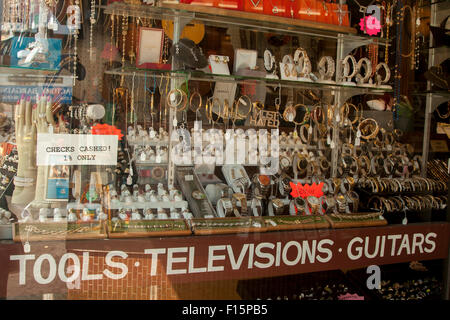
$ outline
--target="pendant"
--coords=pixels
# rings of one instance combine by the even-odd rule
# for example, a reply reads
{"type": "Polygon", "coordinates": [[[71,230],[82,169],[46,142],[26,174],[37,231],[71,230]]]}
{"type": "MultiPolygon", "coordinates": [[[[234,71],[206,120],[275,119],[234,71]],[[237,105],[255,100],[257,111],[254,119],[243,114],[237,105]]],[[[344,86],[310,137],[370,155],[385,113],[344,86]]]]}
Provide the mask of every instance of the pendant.
{"type": "Polygon", "coordinates": [[[276,14],[280,11],[278,9],[275,5],[272,10],[273,13],[276,14]]]}

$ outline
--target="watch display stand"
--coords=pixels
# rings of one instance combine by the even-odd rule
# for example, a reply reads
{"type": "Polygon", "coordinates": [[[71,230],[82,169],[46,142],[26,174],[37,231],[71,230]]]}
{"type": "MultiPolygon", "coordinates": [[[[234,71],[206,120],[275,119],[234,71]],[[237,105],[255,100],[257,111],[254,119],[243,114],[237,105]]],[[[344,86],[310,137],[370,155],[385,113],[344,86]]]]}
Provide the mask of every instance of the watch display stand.
{"type": "Polygon", "coordinates": [[[223,165],[222,168],[222,172],[225,178],[228,185],[232,188],[234,192],[239,193],[245,192],[245,190],[242,190],[240,184],[235,184],[236,180],[243,180],[243,183],[248,186],[252,183],[251,182],[244,167],[241,165],[223,165]]]}

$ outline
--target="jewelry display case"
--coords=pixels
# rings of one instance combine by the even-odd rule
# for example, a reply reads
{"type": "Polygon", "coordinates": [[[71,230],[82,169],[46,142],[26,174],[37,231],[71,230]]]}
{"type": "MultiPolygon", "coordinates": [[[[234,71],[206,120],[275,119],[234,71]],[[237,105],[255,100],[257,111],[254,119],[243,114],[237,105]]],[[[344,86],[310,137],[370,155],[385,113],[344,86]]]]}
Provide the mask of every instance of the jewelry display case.
{"type": "MultiPolygon", "coordinates": [[[[4,0],[1,55],[0,102],[10,105],[0,109],[0,130],[13,149],[1,145],[0,154],[0,218],[12,234],[1,232],[0,244],[11,257],[24,253],[40,259],[32,263],[42,268],[43,259],[60,264],[59,279],[76,279],[64,273],[68,259],[83,267],[83,278],[78,287],[64,290],[66,299],[206,299],[205,292],[195,295],[189,286],[213,286],[220,281],[228,282],[228,294],[244,299],[313,299],[317,296],[330,300],[364,296],[371,299],[391,299],[402,296],[403,291],[387,296],[388,280],[375,296],[369,294],[348,274],[331,283],[328,278],[314,291],[300,277],[317,272],[332,272],[426,260],[439,261],[448,276],[449,224],[448,220],[449,170],[446,161],[429,156],[431,116],[439,104],[448,101],[448,92],[435,92],[427,82],[425,119],[422,151],[412,144],[411,134],[399,128],[399,111],[403,108],[406,78],[402,73],[419,51],[405,57],[402,24],[412,23],[422,7],[391,1],[375,6],[382,11],[380,28],[372,35],[366,20],[370,4],[350,1],[274,1],[140,1],[74,0],[69,7],[57,1],[28,1],[22,6],[14,0],[4,0]],[[51,39],[46,32],[63,40],[57,70],[39,68],[53,49],[44,45],[51,39]],[[7,49],[22,38],[24,32],[32,33],[31,46],[17,50],[7,49]],[[31,60],[29,72],[7,63],[10,56],[31,60]],[[63,242],[67,255],[48,253],[49,247],[63,242]],[[271,292],[261,292],[251,286],[267,278],[271,292]],[[297,279],[286,289],[280,284],[290,277],[297,279]],[[123,288],[116,289],[119,279],[123,279],[123,288]],[[362,19],[354,15],[359,5],[362,19]],[[112,268],[126,270],[120,276],[112,268]]],[[[448,299],[448,280],[426,278],[424,282],[448,299]]],[[[430,47],[428,62],[431,67],[449,58],[447,51],[430,47]]],[[[433,26],[442,18],[446,4],[429,4],[433,26]]],[[[16,258],[7,261],[8,266],[17,263],[16,258]]]]}

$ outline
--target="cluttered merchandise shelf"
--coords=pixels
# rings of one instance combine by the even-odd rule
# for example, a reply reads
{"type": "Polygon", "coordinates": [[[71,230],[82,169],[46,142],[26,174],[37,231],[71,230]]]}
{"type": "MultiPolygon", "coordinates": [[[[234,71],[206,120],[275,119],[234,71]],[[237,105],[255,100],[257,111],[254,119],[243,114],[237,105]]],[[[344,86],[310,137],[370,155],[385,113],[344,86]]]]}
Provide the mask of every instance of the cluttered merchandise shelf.
{"type": "MultiPolygon", "coordinates": [[[[412,95],[406,74],[423,65],[421,48],[440,45],[428,39],[421,23],[427,7],[439,21],[447,5],[410,5],[401,1],[386,1],[381,4],[349,1],[232,0],[156,1],[124,0],[27,1],[3,0],[0,90],[1,121],[0,247],[17,260],[20,255],[34,255],[41,266],[48,248],[64,242],[75,265],[81,258],[83,266],[111,265],[113,255],[126,260],[127,269],[156,263],[147,272],[168,282],[236,281],[409,262],[447,259],[449,246],[448,199],[448,151],[429,152],[432,112],[441,110],[447,94],[432,95],[443,82],[429,80],[423,94],[412,95]],[[426,105],[423,141],[411,125],[415,106],[426,105]]],[[[448,52],[440,49],[427,63],[441,63],[448,52]]],[[[67,262],[68,257],[55,252],[53,260],[67,262]]],[[[87,293],[72,293],[74,298],[94,298],[87,293]]],[[[163,289],[167,298],[174,297],[172,289],[163,289]]]]}

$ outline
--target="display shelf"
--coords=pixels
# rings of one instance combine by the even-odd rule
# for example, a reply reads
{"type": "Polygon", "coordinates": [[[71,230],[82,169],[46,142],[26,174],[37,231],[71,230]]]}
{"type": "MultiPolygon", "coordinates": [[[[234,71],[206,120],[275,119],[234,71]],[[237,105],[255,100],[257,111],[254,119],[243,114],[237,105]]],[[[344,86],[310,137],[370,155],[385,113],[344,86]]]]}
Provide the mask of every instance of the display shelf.
{"type": "Polygon", "coordinates": [[[204,218],[194,219],[190,220],[190,224],[195,235],[202,235],[225,234],[241,233],[260,232],[265,232],[267,229],[266,225],[261,217],[226,217],[222,218],[204,218]]]}
{"type": "Polygon", "coordinates": [[[276,216],[264,217],[263,218],[267,226],[268,231],[292,230],[301,229],[319,229],[328,228],[331,226],[327,221],[324,216],[297,216],[285,215],[276,216]]]}
{"type": "Polygon", "coordinates": [[[353,213],[345,215],[348,217],[340,217],[339,213],[334,216],[330,215],[326,215],[325,217],[332,227],[336,229],[341,228],[352,228],[367,227],[380,226],[387,225],[387,221],[384,217],[380,215],[375,217],[365,217],[366,213],[353,213]],[[347,218],[351,216],[353,218],[347,218]]]}
{"type": "Polygon", "coordinates": [[[316,82],[296,81],[244,76],[236,75],[227,75],[207,73],[200,71],[172,70],[148,69],[140,69],[132,67],[125,67],[105,71],[105,74],[134,77],[145,77],[154,72],[156,78],[167,77],[168,74],[173,79],[189,81],[221,82],[226,83],[249,84],[249,82],[256,82],[267,86],[289,88],[308,89],[336,91],[340,91],[347,96],[350,94],[352,96],[366,94],[381,94],[393,92],[391,89],[372,87],[350,86],[337,83],[333,84],[328,84],[316,82]]]}
{"type": "Polygon", "coordinates": [[[178,236],[189,235],[192,233],[185,220],[181,219],[170,219],[162,220],[157,219],[153,220],[130,221],[126,222],[122,221],[110,222],[108,224],[108,238],[136,238],[158,236],[178,236]]]}
{"type": "Polygon", "coordinates": [[[136,202],[128,203],[124,202],[116,203],[112,203],[109,205],[105,205],[105,209],[118,210],[124,208],[147,209],[156,209],[160,208],[175,209],[188,208],[188,201],[165,201],[167,202],[159,201],[156,202],[136,202]]]}
{"type": "Polygon", "coordinates": [[[30,241],[62,240],[87,239],[103,239],[107,237],[106,224],[100,221],[93,221],[91,222],[79,222],[75,223],[61,222],[52,222],[42,223],[38,222],[34,223],[33,222],[27,223],[24,222],[20,223],[14,223],[12,231],[13,240],[17,242],[30,241]]]}
{"type": "MultiPolygon", "coordinates": [[[[338,33],[345,34],[350,39],[364,39],[369,37],[356,36],[357,32],[355,28],[349,27],[303,20],[267,15],[263,15],[254,13],[218,8],[177,3],[166,1],[161,3],[159,7],[153,6],[137,5],[115,2],[107,6],[104,11],[106,14],[125,15],[133,17],[140,17],[167,20],[172,20],[177,18],[188,21],[200,22],[210,26],[225,27],[234,26],[244,29],[259,31],[275,32],[286,34],[294,34],[335,39],[338,33]]],[[[372,38],[375,40],[385,40],[381,38],[372,38]]]]}

